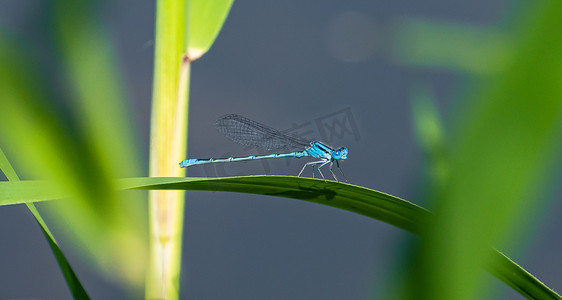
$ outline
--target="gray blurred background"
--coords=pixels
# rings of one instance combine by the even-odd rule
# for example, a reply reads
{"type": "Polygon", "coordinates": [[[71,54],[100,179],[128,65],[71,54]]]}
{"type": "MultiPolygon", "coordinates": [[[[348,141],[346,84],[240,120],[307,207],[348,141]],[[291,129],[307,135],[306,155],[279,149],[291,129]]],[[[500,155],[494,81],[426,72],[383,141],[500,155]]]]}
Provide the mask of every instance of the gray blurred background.
{"type": "MultiPolygon", "coordinates": [[[[349,158],[341,165],[351,183],[379,190],[417,203],[422,185],[424,157],[416,142],[412,125],[411,87],[421,84],[430,88],[445,122],[461,91],[476,75],[454,68],[413,65],[402,61],[394,55],[397,33],[403,25],[415,20],[501,30],[501,25],[517,4],[512,1],[276,1],[236,1],[221,32],[210,52],[192,64],[188,156],[194,158],[218,157],[256,153],[227,140],[214,129],[214,120],[222,114],[237,113],[280,129],[292,130],[308,137],[317,137],[336,147],[349,147],[349,158]]],[[[187,192],[181,291],[182,299],[372,299],[378,296],[401,266],[398,261],[413,236],[389,225],[352,213],[300,201],[271,197],[211,192],[187,192]]],[[[32,216],[23,205],[0,208],[0,229],[0,241],[0,299],[70,299],[70,294],[51,252],[32,216]]],[[[103,1],[100,11],[115,48],[129,96],[143,158],[148,161],[149,127],[153,61],[154,1],[103,1]]],[[[553,202],[531,240],[520,240],[522,250],[500,249],[555,290],[562,291],[562,266],[560,234],[560,204],[553,202]]],[[[5,0],[0,4],[0,26],[38,48],[45,47],[44,28],[49,2],[5,0]]],[[[187,176],[220,176],[262,174],[297,175],[304,161],[281,161],[239,163],[212,167],[192,167],[187,176]]],[[[80,260],[80,256],[65,250],[92,299],[124,299],[130,297],[117,283],[109,282],[80,260]]],[[[490,298],[522,299],[494,278],[494,285],[500,290],[491,293],[490,298]]]]}

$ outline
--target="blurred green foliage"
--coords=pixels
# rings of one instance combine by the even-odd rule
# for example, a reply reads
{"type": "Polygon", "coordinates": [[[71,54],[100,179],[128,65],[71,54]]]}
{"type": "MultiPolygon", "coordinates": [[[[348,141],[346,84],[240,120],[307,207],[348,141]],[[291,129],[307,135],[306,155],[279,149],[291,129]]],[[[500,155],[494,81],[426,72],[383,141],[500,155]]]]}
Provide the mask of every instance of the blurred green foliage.
{"type": "MultiPolygon", "coordinates": [[[[429,187],[439,186],[447,180],[448,172],[448,162],[446,150],[446,140],[443,126],[437,106],[433,95],[429,87],[425,85],[418,84],[417,86],[413,87],[411,91],[412,105],[412,117],[415,136],[418,144],[424,154],[426,163],[425,167],[429,177],[428,182],[429,187]]],[[[431,197],[432,190],[426,190],[427,197],[431,197]]]]}
{"type": "MultiPolygon", "coordinates": [[[[505,33],[512,41],[506,49],[505,38],[492,39],[487,43],[472,43],[480,48],[468,45],[477,39],[488,40],[487,35],[464,34],[456,28],[419,26],[415,40],[436,49],[435,57],[443,50],[456,57],[446,63],[452,66],[467,65],[458,69],[489,73],[495,71],[467,95],[454,111],[452,129],[447,140],[445,162],[433,160],[429,170],[440,169],[436,164],[445,164],[447,172],[443,180],[434,182],[435,200],[432,206],[436,216],[425,230],[426,236],[418,253],[420,264],[414,271],[416,297],[420,299],[482,299],[487,284],[480,267],[488,263],[490,244],[501,249],[512,245],[511,240],[525,238],[532,223],[539,221],[538,214],[547,203],[543,198],[552,188],[552,176],[559,171],[560,163],[558,155],[561,151],[562,117],[562,42],[558,28],[562,28],[562,3],[550,1],[538,1],[524,5],[513,30],[505,33]],[[456,37],[451,32],[459,33],[456,37]]],[[[417,130],[425,136],[420,143],[426,150],[430,140],[434,140],[435,130],[430,130],[420,121],[417,130]]],[[[419,48],[414,41],[405,51],[412,53],[431,53],[425,46],[419,48]]],[[[420,56],[415,59],[421,64],[440,65],[446,58],[437,63],[433,58],[420,56]]],[[[418,105],[417,109],[423,112],[424,108],[418,105]]]]}
{"type": "Polygon", "coordinates": [[[503,70],[512,59],[513,42],[511,36],[497,29],[481,26],[480,27],[421,19],[404,19],[395,20],[392,44],[387,55],[392,59],[402,64],[423,67],[435,67],[481,75],[492,74],[503,70]]]}
{"type": "Polygon", "coordinates": [[[65,238],[96,267],[104,271],[107,276],[120,278],[130,286],[141,286],[144,280],[144,266],[146,259],[146,226],[142,217],[143,201],[127,202],[128,195],[116,195],[112,178],[138,174],[138,156],[126,108],[123,87],[120,83],[113,53],[96,14],[95,2],[51,1],[52,19],[49,39],[56,47],[56,54],[49,63],[57,67],[59,80],[51,80],[52,73],[45,72],[45,63],[38,58],[45,58],[45,53],[39,53],[29,49],[4,33],[0,35],[0,112],[0,142],[11,162],[28,178],[41,178],[50,179],[53,185],[68,192],[74,201],[57,202],[44,206],[53,216],[47,220],[56,223],[57,232],[65,232],[65,238]],[[50,86],[58,82],[62,86],[50,86]]]}

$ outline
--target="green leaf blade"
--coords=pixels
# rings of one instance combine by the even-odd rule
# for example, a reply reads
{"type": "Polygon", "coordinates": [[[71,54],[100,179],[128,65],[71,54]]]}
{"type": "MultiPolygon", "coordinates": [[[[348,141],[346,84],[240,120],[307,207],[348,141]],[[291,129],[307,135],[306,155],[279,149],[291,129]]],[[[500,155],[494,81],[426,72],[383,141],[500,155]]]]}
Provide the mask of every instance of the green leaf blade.
{"type": "MultiPolygon", "coordinates": [[[[164,177],[148,178],[133,178],[121,179],[115,184],[119,189],[140,190],[179,190],[218,191],[258,194],[296,199],[329,206],[360,214],[395,226],[416,234],[423,233],[427,223],[433,218],[433,214],[423,208],[405,200],[380,192],[366,188],[343,183],[325,182],[321,180],[287,176],[246,176],[226,178],[168,178],[164,177]]],[[[562,299],[559,295],[512,261],[496,250],[488,250],[491,258],[485,267],[488,271],[523,295],[531,299],[562,299]]],[[[30,194],[25,192],[29,187],[40,188],[40,182],[34,181],[21,182],[19,188],[16,183],[0,183],[0,205],[31,202],[33,198],[27,198],[30,194]],[[21,191],[19,195],[15,190],[21,191]]],[[[41,200],[50,200],[65,197],[64,193],[52,193],[50,199],[41,200]]]]}
{"type": "MultiPolygon", "coordinates": [[[[74,299],[90,299],[86,291],[83,287],[68,261],[64,255],[57,242],[33,203],[26,203],[26,205],[35,218],[53,253],[62,272],[66,282],[74,299]]],[[[10,181],[18,181],[20,180],[1,148],[0,149],[0,169],[10,181]]]]}
{"type": "Polygon", "coordinates": [[[227,17],[234,0],[214,0],[210,1],[206,0],[189,0],[188,9],[189,14],[188,21],[187,52],[188,56],[191,61],[198,59],[208,51],[214,42],[224,23],[227,17]]]}
{"type": "Polygon", "coordinates": [[[430,213],[426,210],[405,200],[380,192],[358,186],[330,181],[326,183],[322,180],[287,176],[245,176],[241,177],[221,178],[139,178],[123,179],[119,181],[119,187],[125,189],[179,190],[218,191],[257,194],[296,199],[330,206],[343,209],[377,219],[411,232],[418,233],[419,228],[430,213]]]}

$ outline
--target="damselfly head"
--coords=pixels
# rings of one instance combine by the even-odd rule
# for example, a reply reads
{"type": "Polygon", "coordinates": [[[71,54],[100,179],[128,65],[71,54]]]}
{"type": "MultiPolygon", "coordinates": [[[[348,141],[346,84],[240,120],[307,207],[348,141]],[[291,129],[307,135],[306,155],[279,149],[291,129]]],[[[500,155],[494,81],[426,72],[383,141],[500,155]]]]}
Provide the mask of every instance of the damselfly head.
{"type": "Polygon", "coordinates": [[[338,160],[343,160],[347,159],[348,150],[346,147],[342,147],[337,150],[333,151],[332,154],[331,153],[333,159],[338,160]]]}

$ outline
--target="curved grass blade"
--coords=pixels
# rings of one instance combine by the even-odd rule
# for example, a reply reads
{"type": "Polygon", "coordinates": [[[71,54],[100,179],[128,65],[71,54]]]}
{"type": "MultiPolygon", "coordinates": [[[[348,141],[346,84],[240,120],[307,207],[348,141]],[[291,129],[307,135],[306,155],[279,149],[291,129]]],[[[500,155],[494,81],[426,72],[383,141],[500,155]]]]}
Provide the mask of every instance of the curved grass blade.
{"type": "MultiPolygon", "coordinates": [[[[26,205],[35,218],[48,242],[51,249],[63,274],[64,277],[74,299],[90,299],[87,293],[80,282],[65,256],[64,255],[57,242],[33,203],[26,203],[26,205]]],[[[18,181],[20,180],[1,148],[0,149],[0,169],[10,181],[18,181]]]]}
{"type": "Polygon", "coordinates": [[[118,187],[124,189],[161,190],[187,190],[232,192],[256,194],[296,199],[331,206],[370,217],[384,222],[416,234],[420,234],[420,228],[430,216],[430,212],[421,207],[402,199],[381,192],[358,186],[330,181],[326,183],[322,180],[289,176],[244,176],[240,177],[218,178],[138,178],[122,179],[118,181],[118,187]]]}
{"type": "MultiPolygon", "coordinates": [[[[376,219],[416,234],[421,234],[428,220],[432,217],[432,213],[425,209],[412,203],[394,196],[370,189],[349,184],[332,182],[325,183],[323,180],[284,176],[249,176],[243,177],[210,179],[174,178],[140,178],[124,179],[120,181],[120,187],[128,189],[159,189],[168,190],[172,189],[250,193],[297,199],[334,207],[356,213],[376,219]]],[[[498,250],[490,249],[488,263],[484,266],[489,272],[521,294],[529,299],[562,299],[559,295],[527,271],[515,263],[498,250]]]]}
{"type": "MultiPolygon", "coordinates": [[[[322,180],[287,176],[245,176],[226,178],[134,178],[122,179],[117,182],[117,186],[121,189],[150,190],[183,190],[216,191],[247,193],[297,199],[330,206],[356,213],[384,222],[403,229],[415,234],[421,234],[425,225],[434,216],[429,211],[408,201],[374,190],[349,184],[332,182],[326,183],[322,180]]],[[[562,299],[562,298],[539,280],[498,251],[494,249],[489,251],[490,259],[486,267],[488,271],[518,292],[529,299],[562,299]]],[[[0,205],[4,205],[66,198],[64,194],[49,187],[46,182],[36,181],[0,183],[0,205]]]]}
{"type": "Polygon", "coordinates": [[[562,299],[562,297],[553,290],[548,287],[542,282],[502,253],[500,251],[493,249],[489,258],[489,263],[485,265],[485,269],[494,276],[502,281],[511,287],[520,294],[528,299],[562,299]]]}

